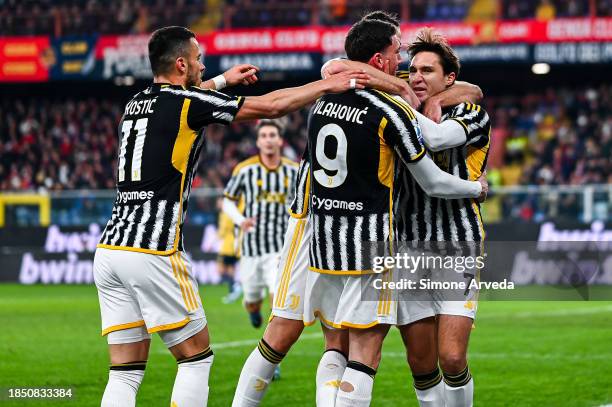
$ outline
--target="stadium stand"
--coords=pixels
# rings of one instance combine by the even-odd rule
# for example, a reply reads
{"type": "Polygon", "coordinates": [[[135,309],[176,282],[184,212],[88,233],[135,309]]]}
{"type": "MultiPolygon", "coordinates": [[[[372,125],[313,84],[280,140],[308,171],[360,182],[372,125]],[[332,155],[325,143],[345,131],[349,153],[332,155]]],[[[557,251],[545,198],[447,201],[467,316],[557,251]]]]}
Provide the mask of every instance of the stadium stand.
{"type": "Polygon", "coordinates": [[[591,15],[596,15],[603,16],[609,13],[609,2],[604,1],[591,2],[588,0],[539,0],[535,1],[529,0],[502,0],[502,11],[501,18],[508,19],[536,18],[544,20],[548,20],[553,18],[574,17],[583,17],[591,15]],[[608,2],[608,7],[605,3],[608,2]]]}
{"type": "Polygon", "coordinates": [[[426,21],[470,21],[499,18],[504,19],[539,19],[546,20],[563,17],[612,16],[612,0],[599,0],[595,2],[587,0],[502,0],[481,2],[477,0],[416,0],[409,2],[387,0],[375,4],[369,0],[310,0],[306,1],[290,0],[279,3],[266,0],[214,0],[222,4],[223,13],[218,19],[206,12],[212,0],[141,0],[137,2],[126,0],[113,0],[106,2],[99,0],[64,0],[60,1],[42,0],[31,1],[5,0],[0,3],[0,32],[6,35],[59,35],[147,33],[164,25],[176,24],[190,26],[197,30],[213,29],[204,20],[211,19],[215,25],[225,28],[325,25],[347,25],[359,18],[366,9],[380,8],[396,13],[405,21],[417,22],[426,21]],[[106,10],[117,10],[111,14],[106,10]]]}
{"type": "Polygon", "coordinates": [[[47,35],[56,36],[67,35],[147,33],[166,25],[190,25],[206,10],[206,2],[201,0],[140,0],[136,2],[128,0],[64,0],[60,1],[44,0],[29,1],[13,0],[0,1],[0,31],[5,35],[47,35]]]}

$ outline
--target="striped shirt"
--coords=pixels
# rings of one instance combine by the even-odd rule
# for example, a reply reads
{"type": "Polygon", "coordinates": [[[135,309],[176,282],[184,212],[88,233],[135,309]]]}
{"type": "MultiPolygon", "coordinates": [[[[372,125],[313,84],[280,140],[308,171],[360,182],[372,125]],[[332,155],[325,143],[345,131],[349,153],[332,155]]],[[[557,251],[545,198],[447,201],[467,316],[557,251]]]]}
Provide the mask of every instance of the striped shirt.
{"type": "Polygon", "coordinates": [[[294,192],[294,197],[289,210],[290,216],[297,218],[304,218],[308,216],[310,185],[310,164],[308,160],[308,149],[306,148],[299,165],[294,192]]]}
{"type": "MultiPolygon", "coordinates": [[[[405,168],[398,168],[396,175],[396,192],[395,197],[397,236],[400,241],[418,242],[435,241],[458,241],[479,242],[484,240],[485,234],[479,204],[476,199],[441,199],[428,196],[405,168]]],[[[490,120],[488,114],[478,105],[463,103],[443,112],[442,120],[455,120],[464,128],[467,141],[464,145],[433,153],[431,158],[442,170],[466,180],[476,180],[485,170],[490,143],[490,120]]]]}
{"type": "Polygon", "coordinates": [[[370,248],[377,243],[392,241],[393,207],[393,177],[397,157],[405,163],[418,161],[424,156],[425,150],[417,121],[410,107],[385,93],[372,90],[359,90],[333,95],[324,95],[311,109],[308,127],[308,147],[310,167],[310,209],[313,232],[310,248],[310,269],[320,273],[357,275],[372,272],[370,248]]]}
{"type": "Polygon", "coordinates": [[[243,103],[243,98],[194,87],[186,89],[181,86],[156,83],[134,96],[126,106],[123,117],[119,124],[120,146],[118,158],[117,193],[111,217],[104,230],[98,247],[167,255],[183,250],[182,228],[187,212],[189,195],[198,157],[203,146],[205,126],[212,123],[229,124],[234,118],[243,103]]]}
{"type": "Polygon", "coordinates": [[[284,235],[288,221],[288,208],[298,171],[298,164],[288,159],[283,157],[279,166],[274,169],[267,168],[262,162],[259,156],[254,156],[237,165],[225,189],[224,193],[227,198],[238,201],[242,198],[244,202],[244,216],[248,218],[255,217],[257,221],[253,231],[243,233],[241,245],[241,256],[259,256],[267,254],[280,252],[282,248],[284,235]]]}

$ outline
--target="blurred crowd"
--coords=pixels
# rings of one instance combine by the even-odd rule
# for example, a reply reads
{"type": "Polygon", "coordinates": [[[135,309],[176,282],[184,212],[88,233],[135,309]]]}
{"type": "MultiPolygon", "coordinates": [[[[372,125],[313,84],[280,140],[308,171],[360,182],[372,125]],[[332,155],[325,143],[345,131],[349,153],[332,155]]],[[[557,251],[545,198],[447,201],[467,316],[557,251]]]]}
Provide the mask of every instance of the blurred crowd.
{"type": "Polygon", "coordinates": [[[113,34],[146,33],[165,25],[182,25],[200,29],[283,26],[340,25],[350,24],[358,19],[368,10],[379,9],[397,13],[405,22],[482,20],[499,19],[533,19],[546,20],[565,17],[612,16],[612,0],[494,0],[476,3],[472,0],[413,0],[409,2],[398,0],[382,0],[376,3],[368,0],[288,0],[281,2],[266,0],[108,0],[0,0],[0,32],[5,35],[46,35],[113,34]]]}
{"type": "Polygon", "coordinates": [[[519,97],[487,97],[484,104],[493,119],[492,149],[489,164],[489,174],[494,182],[500,185],[553,185],[562,184],[577,185],[603,183],[612,183],[612,85],[602,85],[595,88],[569,89],[549,89],[543,93],[528,93],[519,97]]]}
{"type": "Polygon", "coordinates": [[[190,25],[205,12],[206,2],[202,0],[64,0],[0,0],[0,34],[5,35],[48,35],[52,36],[94,34],[114,34],[147,33],[166,25],[190,25]]]}
{"type": "MultiPolygon", "coordinates": [[[[492,143],[488,165],[491,182],[495,185],[542,185],[604,183],[612,183],[612,85],[602,85],[594,88],[574,88],[550,89],[542,93],[529,93],[519,96],[487,96],[483,103],[493,120],[492,143]]],[[[73,189],[106,189],[114,187],[117,147],[117,127],[123,107],[119,100],[94,98],[72,99],[25,99],[18,100],[0,100],[0,190],[73,189]]],[[[243,159],[256,153],[252,124],[235,123],[228,127],[210,125],[206,133],[206,150],[202,155],[194,187],[223,187],[235,165],[243,159]]],[[[286,143],[284,155],[297,160],[305,146],[307,109],[282,118],[286,143]]]]}
{"type": "Polygon", "coordinates": [[[0,99],[0,190],[28,190],[101,189],[114,188],[114,174],[116,166],[117,146],[117,125],[123,110],[118,101],[92,98],[60,100],[54,99],[0,99]]]}
{"type": "Polygon", "coordinates": [[[583,17],[591,15],[604,16],[612,16],[612,1],[608,0],[599,0],[592,2],[588,0],[502,0],[501,5],[501,18],[506,19],[528,19],[535,18],[539,20],[549,20],[555,18],[560,18],[583,17]]]}

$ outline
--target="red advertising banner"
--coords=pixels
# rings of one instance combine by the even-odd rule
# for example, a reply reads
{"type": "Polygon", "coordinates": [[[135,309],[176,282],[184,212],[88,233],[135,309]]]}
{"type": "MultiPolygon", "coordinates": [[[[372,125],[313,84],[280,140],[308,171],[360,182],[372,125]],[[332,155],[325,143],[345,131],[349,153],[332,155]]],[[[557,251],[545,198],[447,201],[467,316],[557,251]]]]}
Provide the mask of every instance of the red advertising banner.
{"type": "Polygon", "coordinates": [[[0,37],[0,82],[16,82],[25,81],[29,82],[44,81],[48,80],[49,75],[48,68],[50,65],[54,64],[55,56],[48,37],[19,37],[5,38],[0,37]]]}
{"type": "MultiPolygon", "coordinates": [[[[407,44],[414,39],[416,32],[426,25],[444,34],[452,45],[475,45],[487,43],[527,43],[566,42],[595,42],[612,40],[612,18],[574,18],[572,19],[559,19],[545,22],[532,20],[502,21],[483,23],[411,23],[402,25],[402,41],[407,44]]],[[[223,30],[197,38],[205,48],[207,55],[223,55],[239,53],[302,52],[321,52],[326,53],[343,51],[344,39],[349,27],[332,28],[324,27],[311,27],[307,28],[282,28],[223,30]]]]}

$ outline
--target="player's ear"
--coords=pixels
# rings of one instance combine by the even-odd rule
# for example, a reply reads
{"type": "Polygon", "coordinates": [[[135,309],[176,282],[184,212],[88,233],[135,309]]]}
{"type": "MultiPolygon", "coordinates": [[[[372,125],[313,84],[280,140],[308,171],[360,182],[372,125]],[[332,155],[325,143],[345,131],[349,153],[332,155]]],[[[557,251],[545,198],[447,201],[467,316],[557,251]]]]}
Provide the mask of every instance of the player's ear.
{"type": "Polygon", "coordinates": [[[185,73],[187,70],[187,65],[185,60],[184,57],[178,57],[175,62],[175,65],[178,71],[182,73],[185,73]]]}
{"type": "Polygon", "coordinates": [[[372,56],[368,62],[368,64],[378,69],[382,69],[384,64],[384,61],[381,53],[377,53],[372,56]]]}
{"type": "Polygon", "coordinates": [[[446,86],[452,86],[454,83],[456,79],[456,74],[453,72],[451,72],[446,78],[446,86]]]}

